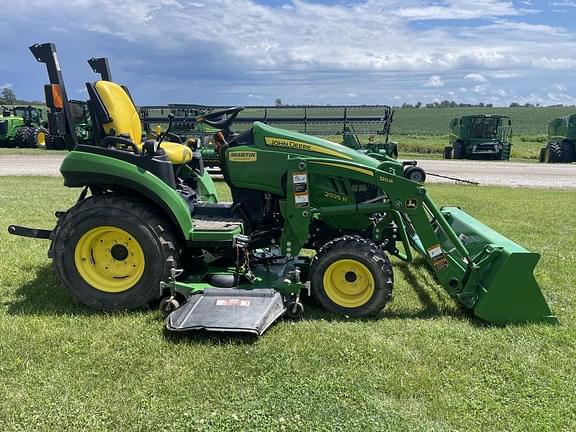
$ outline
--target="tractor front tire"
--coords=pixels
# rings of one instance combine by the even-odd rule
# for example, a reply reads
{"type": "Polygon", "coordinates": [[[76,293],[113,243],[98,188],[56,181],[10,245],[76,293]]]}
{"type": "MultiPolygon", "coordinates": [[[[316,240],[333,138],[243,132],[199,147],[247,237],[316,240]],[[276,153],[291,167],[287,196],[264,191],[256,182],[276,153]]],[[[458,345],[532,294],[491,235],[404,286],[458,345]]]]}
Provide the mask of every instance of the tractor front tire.
{"type": "Polygon", "coordinates": [[[540,147],[539,157],[539,161],[540,163],[544,163],[546,160],[547,147],[542,147],[541,149],[540,147]]]}
{"type": "Polygon", "coordinates": [[[14,137],[14,146],[17,147],[24,148],[29,147],[30,142],[32,133],[33,133],[32,129],[26,126],[18,128],[14,137]]]}
{"type": "Polygon", "coordinates": [[[121,310],[139,308],[161,297],[161,283],[168,280],[179,259],[177,240],[168,221],[144,203],[122,196],[105,196],[85,198],[61,216],[51,238],[52,242],[50,254],[53,259],[53,269],[63,284],[76,300],[92,308],[104,310],[121,310]]]}
{"type": "Polygon", "coordinates": [[[562,157],[562,163],[571,163],[576,161],[576,150],[575,148],[576,144],[572,141],[565,139],[560,144],[561,151],[562,157]]]}
{"type": "Polygon", "coordinates": [[[404,177],[410,180],[415,182],[424,183],[426,179],[426,175],[425,171],[421,167],[413,166],[408,166],[404,171],[404,177]]]}
{"type": "Polygon", "coordinates": [[[46,140],[49,133],[45,128],[41,127],[33,129],[29,137],[29,148],[42,148],[46,147],[46,140]]]}
{"type": "Polygon", "coordinates": [[[454,159],[464,159],[465,154],[464,151],[464,146],[462,142],[460,141],[455,141],[453,149],[453,153],[454,159]]]}
{"type": "Polygon", "coordinates": [[[549,163],[561,163],[563,158],[562,152],[562,148],[558,142],[550,142],[548,145],[546,158],[546,162],[549,163]]]}
{"type": "Polygon", "coordinates": [[[359,236],[344,236],[331,241],[324,245],[313,259],[310,271],[311,277],[311,290],[314,300],[321,306],[334,313],[358,318],[377,315],[391,298],[393,286],[393,272],[389,259],[382,249],[372,242],[359,236]]]}
{"type": "Polygon", "coordinates": [[[445,148],[444,146],[443,157],[444,159],[448,159],[446,160],[452,159],[452,155],[453,149],[451,146],[446,146],[445,148]]]}

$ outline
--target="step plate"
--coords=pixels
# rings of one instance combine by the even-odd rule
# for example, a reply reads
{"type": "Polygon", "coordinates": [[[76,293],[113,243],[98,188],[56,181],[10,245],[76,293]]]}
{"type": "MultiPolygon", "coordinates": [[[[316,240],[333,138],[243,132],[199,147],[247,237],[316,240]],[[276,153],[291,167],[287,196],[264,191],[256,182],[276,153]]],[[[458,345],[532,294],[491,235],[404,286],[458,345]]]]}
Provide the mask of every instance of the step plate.
{"type": "Polygon", "coordinates": [[[234,332],[255,334],[259,336],[263,334],[275,320],[279,318],[286,310],[281,294],[273,289],[258,289],[250,290],[226,288],[208,288],[203,293],[190,296],[185,304],[170,314],[166,320],[166,329],[173,331],[186,331],[201,330],[223,332],[234,332]]]}

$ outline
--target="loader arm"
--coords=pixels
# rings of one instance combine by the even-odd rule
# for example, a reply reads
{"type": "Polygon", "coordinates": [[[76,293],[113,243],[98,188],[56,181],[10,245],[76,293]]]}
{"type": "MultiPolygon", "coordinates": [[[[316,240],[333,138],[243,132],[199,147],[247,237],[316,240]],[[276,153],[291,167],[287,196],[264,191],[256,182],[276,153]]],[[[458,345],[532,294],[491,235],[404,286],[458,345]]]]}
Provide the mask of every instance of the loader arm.
{"type": "MultiPolygon", "coordinates": [[[[283,253],[295,256],[306,243],[309,233],[309,224],[315,218],[321,219],[330,215],[387,214],[398,224],[398,234],[406,249],[406,255],[398,257],[409,261],[412,257],[407,244],[417,251],[435,273],[440,284],[465,307],[473,309],[475,314],[485,320],[498,323],[535,321],[556,322],[533,276],[533,270],[539,258],[538,254],[531,253],[487,227],[459,208],[438,208],[423,185],[382,169],[369,168],[363,165],[349,161],[325,159],[295,159],[290,161],[288,172],[287,197],[282,210],[286,223],[282,240],[283,253]],[[315,208],[312,204],[302,199],[303,190],[310,188],[299,183],[303,174],[310,176],[338,176],[375,185],[384,193],[386,198],[378,202],[346,204],[315,208]]],[[[378,241],[379,230],[375,228],[373,241],[378,241]]]]}

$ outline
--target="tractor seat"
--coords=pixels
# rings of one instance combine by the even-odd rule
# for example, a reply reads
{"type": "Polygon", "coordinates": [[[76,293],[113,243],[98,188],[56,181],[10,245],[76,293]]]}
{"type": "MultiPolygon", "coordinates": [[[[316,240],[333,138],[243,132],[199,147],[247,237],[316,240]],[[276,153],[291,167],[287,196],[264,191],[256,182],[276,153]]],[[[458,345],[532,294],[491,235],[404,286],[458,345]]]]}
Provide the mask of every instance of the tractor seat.
{"type": "MultiPolygon", "coordinates": [[[[142,147],[142,126],[138,112],[131,98],[123,87],[113,82],[100,80],[92,86],[106,111],[106,118],[102,122],[102,126],[105,135],[112,136],[128,136],[140,150],[142,147]]],[[[160,145],[173,165],[180,165],[185,164],[192,160],[193,154],[191,149],[185,145],[177,143],[168,142],[164,142],[160,145]]]]}

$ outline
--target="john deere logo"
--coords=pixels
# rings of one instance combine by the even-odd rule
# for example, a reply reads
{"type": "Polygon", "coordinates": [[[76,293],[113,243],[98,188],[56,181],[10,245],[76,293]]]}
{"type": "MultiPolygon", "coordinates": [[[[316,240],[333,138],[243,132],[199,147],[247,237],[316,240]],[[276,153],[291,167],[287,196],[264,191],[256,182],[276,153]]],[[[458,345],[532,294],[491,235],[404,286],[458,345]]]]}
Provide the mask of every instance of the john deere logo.
{"type": "Polygon", "coordinates": [[[416,209],[418,206],[418,201],[415,199],[408,199],[407,201],[406,199],[405,207],[408,209],[416,209]]]}
{"type": "Polygon", "coordinates": [[[313,151],[312,145],[305,143],[291,140],[287,139],[283,139],[271,137],[265,137],[265,141],[268,146],[282,147],[300,150],[313,151]]]}
{"type": "MultiPolygon", "coordinates": [[[[320,145],[308,143],[281,138],[271,137],[265,137],[265,142],[267,146],[287,148],[289,149],[300,150],[311,152],[324,154],[339,158],[353,160],[350,156],[334,149],[320,145]]],[[[339,146],[345,149],[346,148],[338,144],[328,143],[332,146],[339,146]]]]}
{"type": "Polygon", "coordinates": [[[247,151],[238,151],[234,152],[230,152],[228,153],[228,157],[229,161],[236,162],[253,162],[257,161],[257,152],[247,151]]]}

